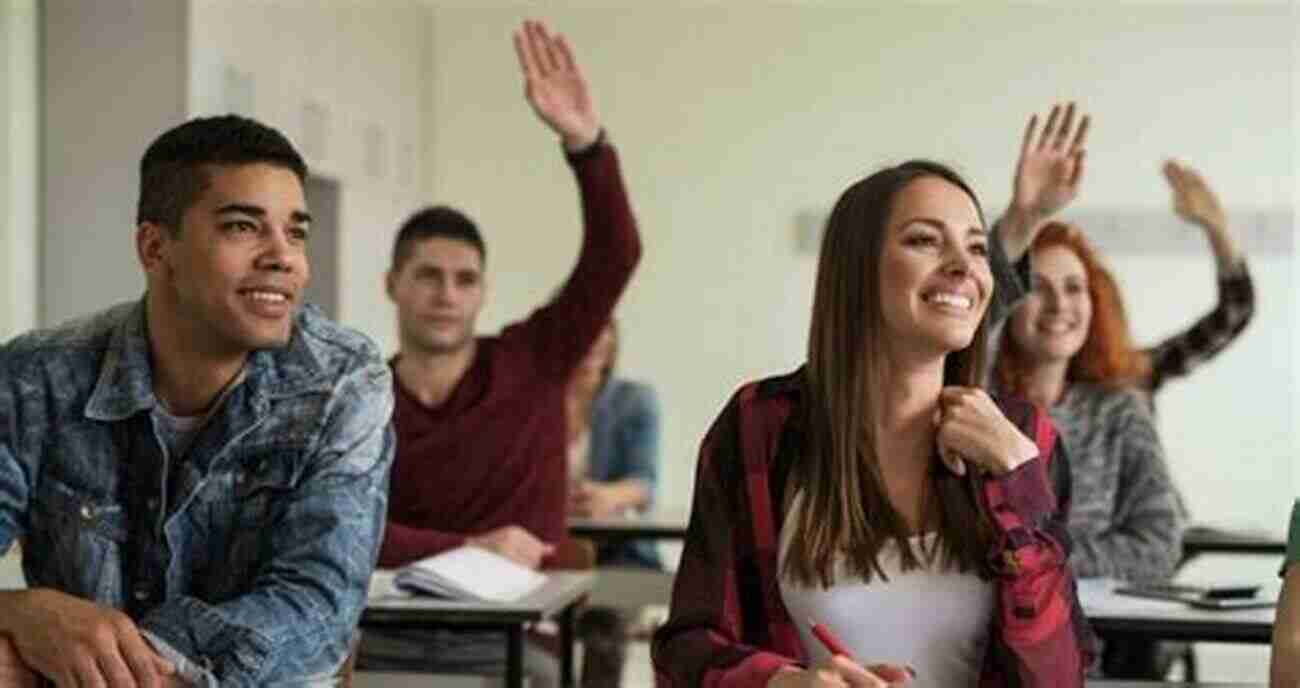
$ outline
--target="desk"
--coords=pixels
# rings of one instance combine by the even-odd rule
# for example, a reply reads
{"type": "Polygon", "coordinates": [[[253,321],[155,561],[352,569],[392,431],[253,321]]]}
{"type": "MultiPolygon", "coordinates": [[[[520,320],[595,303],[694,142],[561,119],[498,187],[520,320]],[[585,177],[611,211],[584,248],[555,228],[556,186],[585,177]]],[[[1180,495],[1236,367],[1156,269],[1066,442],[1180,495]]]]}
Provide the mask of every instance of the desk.
{"type": "MultiPolygon", "coordinates": [[[[1104,579],[1085,579],[1079,581],[1079,596],[1084,610],[1095,632],[1100,635],[1133,634],[1148,638],[1205,642],[1270,643],[1275,608],[1224,611],[1196,609],[1180,602],[1119,595],[1112,591],[1123,583],[1104,579]]],[[[1276,588],[1266,592],[1276,595],[1276,588]]]]}
{"type": "Polygon", "coordinates": [[[1187,529],[1184,534],[1182,559],[1183,563],[1201,554],[1275,554],[1280,556],[1285,554],[1286,542],[1281,537],[1258,532],[1236,532],[1199,526],[1187,529]]]}
{"type": "Polygon", "coordinates": [[[561,685],[570,688],[574,685],[573,674],[574,612],[576,606],[593,586],[594,574],[575,572],[548,572],[548,582],[533,593],[514,603],[495,603],[458,601],[407,593],[396,588],[393,583],[394,570],[379,570],[372,576],[367,604],[361,619],[361,627],[416,628],[441,627],[505,631],[507,639],[506,688],[521,688],[523,684],[523,641],[525,624],[554,617],[559,623],[561,652],[560,665],[561,685]]]}
{"type": "Polygon", "coordinates": [[[568,518],[568,528],[571,535],[605,542],[629,539],[652,539],[685,540],[689,518],[683,515],[650,513],[652,514],[597,519],[587,518],[568,518]]]}

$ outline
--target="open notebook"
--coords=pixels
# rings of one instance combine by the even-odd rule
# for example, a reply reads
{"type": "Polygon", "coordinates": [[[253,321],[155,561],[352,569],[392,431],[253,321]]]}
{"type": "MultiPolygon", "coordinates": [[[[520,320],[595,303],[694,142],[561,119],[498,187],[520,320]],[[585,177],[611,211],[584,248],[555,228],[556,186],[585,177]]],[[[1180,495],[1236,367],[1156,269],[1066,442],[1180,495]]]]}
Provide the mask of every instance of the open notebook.
{"type": "Polygon", "coordinates": [[[475,546],[463,546],[417,561],[402,568],[396,574],[393,584],[402,589],[454,599],[495,602],[514,602],[526,596],[547,582],[547,577],[500,555],[475,546]]]}

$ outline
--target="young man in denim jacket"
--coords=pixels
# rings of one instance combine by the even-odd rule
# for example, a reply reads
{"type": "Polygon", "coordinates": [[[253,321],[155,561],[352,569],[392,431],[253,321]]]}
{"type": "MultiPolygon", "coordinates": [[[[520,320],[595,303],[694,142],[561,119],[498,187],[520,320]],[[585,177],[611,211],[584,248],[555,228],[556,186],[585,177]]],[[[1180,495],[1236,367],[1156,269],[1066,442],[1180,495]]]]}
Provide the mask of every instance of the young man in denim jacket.
{"type": "Polygon", "coordinates": [[[29,590],[0,592],[0,682],[35,685],[39,677],[68,686],[309,685],[327,682],[344,658],[364,601],[385,515],[388,473],[393,453],[391,376],[374,343],[300,304],[310,274],[306,250],[310,221],[303,195],[305,162],[280,133],[248,119],[230,116],[192,120],[161,135],[143,157],[135,247],[148,281],[144,297],[50,330],[29,333],[0,348],[0,552],[20,540],[29,590]]]}

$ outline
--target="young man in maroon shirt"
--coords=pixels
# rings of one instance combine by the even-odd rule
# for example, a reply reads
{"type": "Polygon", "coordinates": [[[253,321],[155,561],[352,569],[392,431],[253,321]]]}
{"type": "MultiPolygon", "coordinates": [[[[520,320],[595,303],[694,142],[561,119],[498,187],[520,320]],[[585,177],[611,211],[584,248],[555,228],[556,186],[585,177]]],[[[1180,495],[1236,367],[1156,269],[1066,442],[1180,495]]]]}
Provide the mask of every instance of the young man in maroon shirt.
{"type": "MultiPolygon", "coordinates": [[[[398,311],[401,350],[393,359],[397,453],[392,472],[387,527],[380,555],[380,567],[396,567],[465,544],[482,547],[534,568],[542,567],[566,535],[566,458],[564,395],[569,378],[608,320],[640,257],[640,244],[613,147],[605,139],[585,81],[564,38],[533,22],[526,22],[513,38],[525,78],[527,100],[541,120],[560,137],[580,190],[584,224],[581,253],[573,272],[553,300],[495,337],[477,337],[473,328],[484,299],[485,245],[472,221],[449,207],[426,208],[408,220],[397,236],[386,288],[398,311]]],[[[361,650],[361,666],[379,669],[471,669],[498,663],[504,655],[504,640],[481,634],[431,632],[397,637],[367,631],[361,650]]],[[[541,679],[530,660],[534,686],[541,679]]]]}

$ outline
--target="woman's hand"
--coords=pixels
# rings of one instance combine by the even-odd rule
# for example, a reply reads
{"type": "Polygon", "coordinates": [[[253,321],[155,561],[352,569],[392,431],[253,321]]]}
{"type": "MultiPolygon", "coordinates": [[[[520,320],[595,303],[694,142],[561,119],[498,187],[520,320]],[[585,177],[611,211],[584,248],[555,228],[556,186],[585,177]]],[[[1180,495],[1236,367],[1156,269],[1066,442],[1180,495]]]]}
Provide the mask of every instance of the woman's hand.
{"type": "Polygon", "coordinates": [[[943,388],[935,418],[939,455],[950,470],[959,475],[965,475],[968,463],[996,475],[1004,474],[1013,470],[1021,464],[1038,456],[1038,446],[1006,418],[986,392],[977,388],[953,386],[943,388]]]}
{"type": "Polygon", "coordinates": [[[910,668],[891,664],[875,664],[864,667],[845,656],[837,655],[828,662],[810,670],[791,668],[783,669],[770,679],[766,688],[889,688],[907,686],[915,675],[910,668]]]}
{"type": "Polygon", "coordinates": [[[1015,261],[1028,250],[1042,222],[1067,206],[1077,195],[1084,173],[1085,144],[1090,121],[1088,115],[1083,115],[1076,124],[1074,103],[1069,103],[1062,112],[1061,105],[1054,105],[1040,134],[1038,130],[1038,114],[1032,115],[1026,127],[1013,181],[1013,198],[1007,212],[1000,221],[1002,230],[1001,240],[1008,257],[1015,261]]]}
{"type": "Polygon", "coordinates": [[[1163,173],[1171,188],[1174,212],[1181,218],[1199,226],[1204,230],[1218,259],[1225,267],[1234,263],[1239,257],[1239,249],[1227,225],[1226,216],[1218,199],[1201,176],[1192,168],[1170,159],[1163,165],[1163,173]]]}
{"type": "Polygon", "coordinates": [[[600,134],[600,123],[591,98],[587,82],[575,60],[570,46],[562,35],[552,35],[542,22],[526,21],[513,35],[514,45],[525,81],[525,94],[529,103],[540,118],[561,137],[566,148],[570,150],[578,150],[592,144],[600,134]]]}

